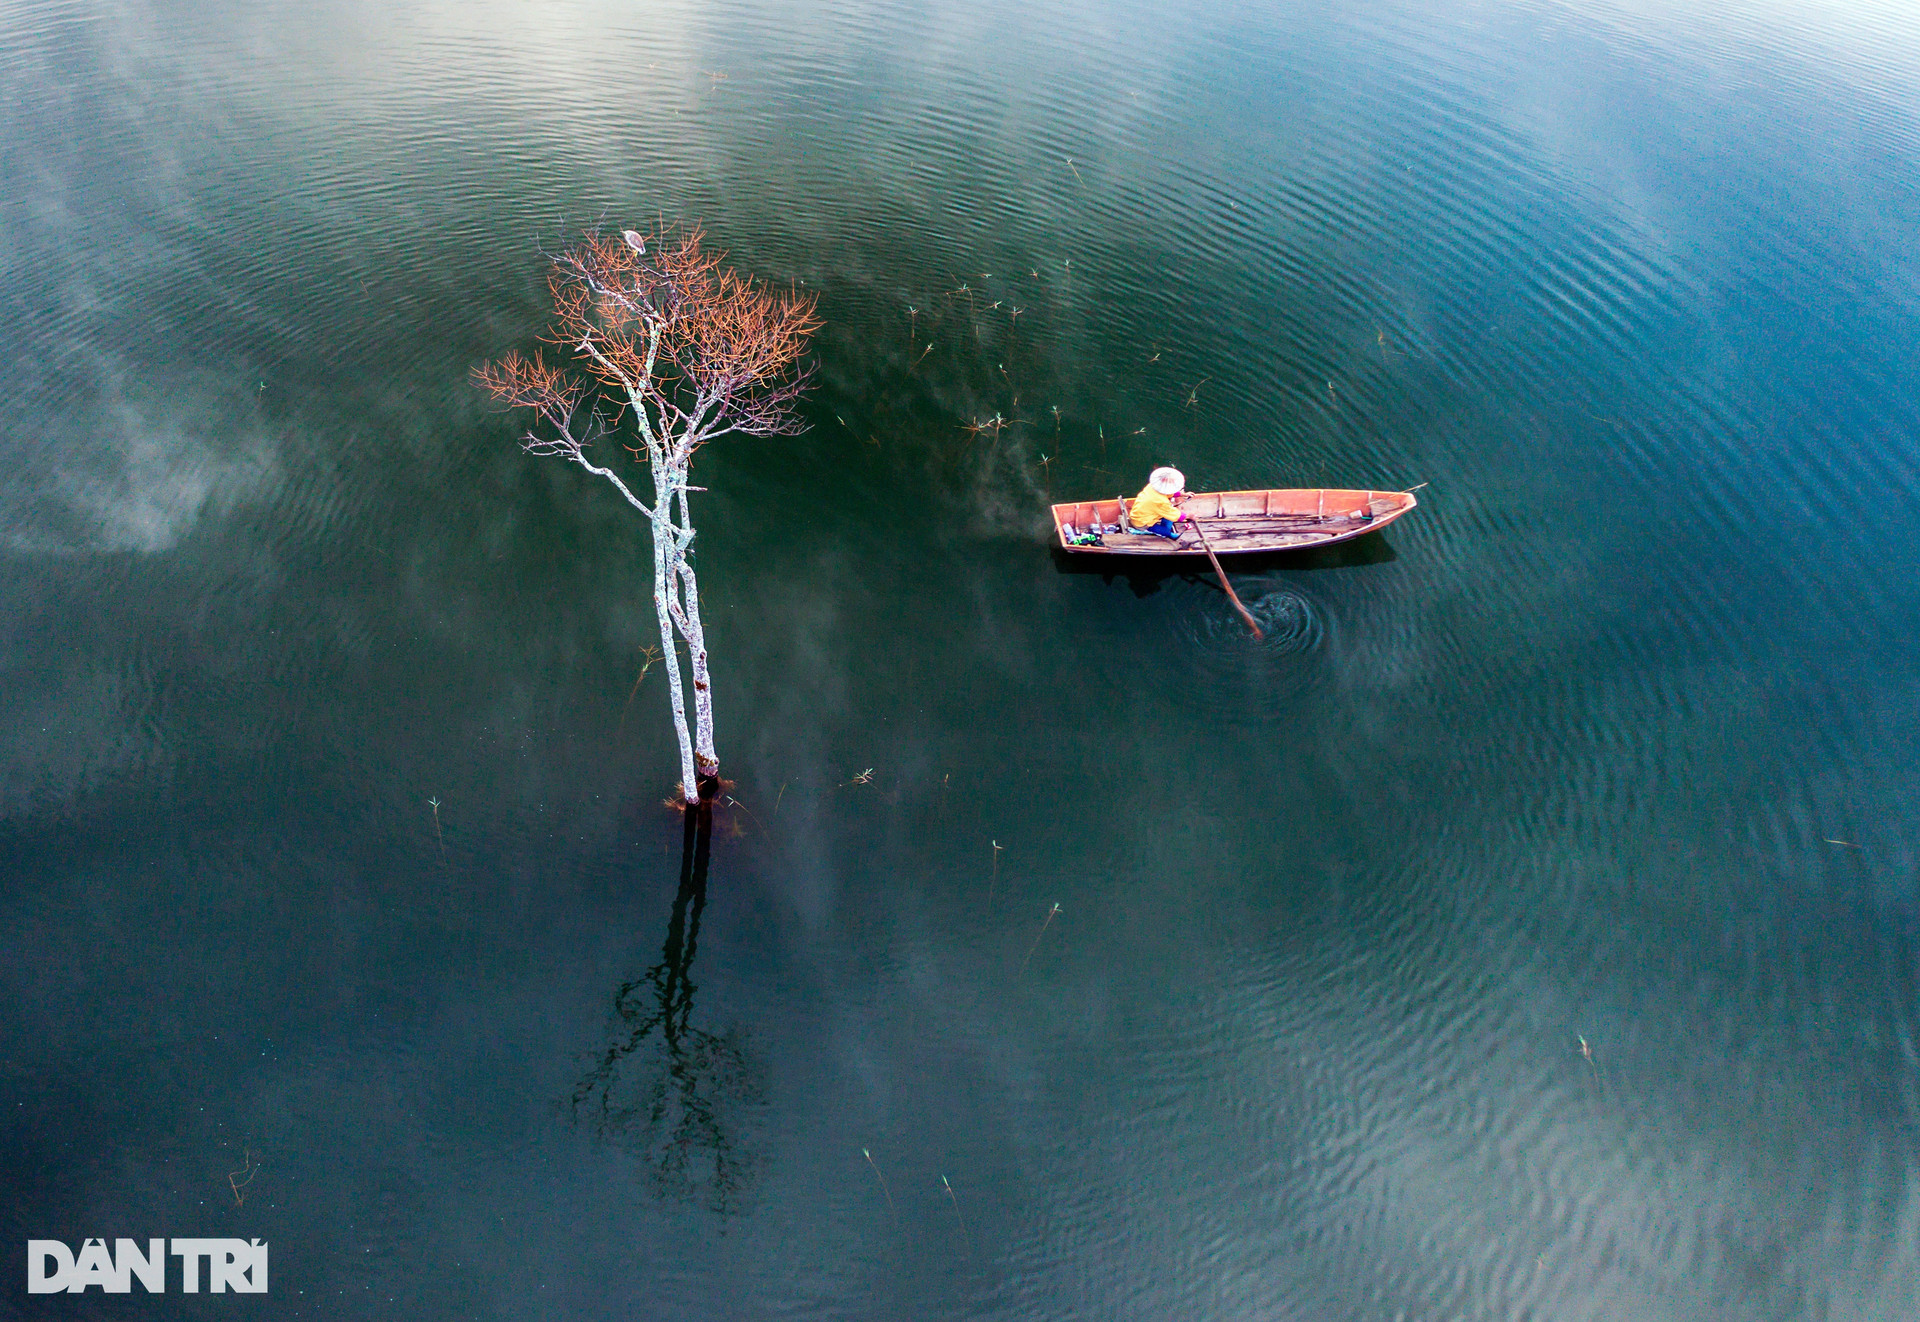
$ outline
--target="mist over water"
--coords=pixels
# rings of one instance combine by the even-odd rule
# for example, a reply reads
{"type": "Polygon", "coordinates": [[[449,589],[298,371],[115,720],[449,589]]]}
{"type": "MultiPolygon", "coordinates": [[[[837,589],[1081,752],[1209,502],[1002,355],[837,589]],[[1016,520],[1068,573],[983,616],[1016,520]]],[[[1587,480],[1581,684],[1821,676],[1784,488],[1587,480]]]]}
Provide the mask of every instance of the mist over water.
{"type": "MultiPolygon", "coordinates": [[[[9,327],[0,496],[0,1162],[9,1239],[231,1235],[271,1241],[271,1317],[1883,1319],[1920,1311],[1920,965],[1916,961],[1915,741],[1920,41],[1902,5],[1689,6],[1569,4],[781,6],[0,6],[0,308],[9,327]],[[604,482],[522,453],[467,374],[544,325],[543,254],[588,225],[697,220],[744,271],[817,292],[825,322],[805,436],[703,451],[696,511],[728,804],[697,857],[661,800],[678,776],[660,671],[635,682],[654,631],[646,530],[604,482]],[[1413,514],[1350,544],[1230,568],[1266,636],[1255,641],[1205,569],[1113,574],[1048,549],[1045,504],[1133,493],[1160,462],[1201,488],[1427,486],[1413,514]]],[[[200,1317],[222,1300],[134,1294],[110,1305],[130,1317],[200,1317]]],[[[98,1305],[25,1295],[16,1274],[0,1316],[65,1317],[98,1305]]]]}

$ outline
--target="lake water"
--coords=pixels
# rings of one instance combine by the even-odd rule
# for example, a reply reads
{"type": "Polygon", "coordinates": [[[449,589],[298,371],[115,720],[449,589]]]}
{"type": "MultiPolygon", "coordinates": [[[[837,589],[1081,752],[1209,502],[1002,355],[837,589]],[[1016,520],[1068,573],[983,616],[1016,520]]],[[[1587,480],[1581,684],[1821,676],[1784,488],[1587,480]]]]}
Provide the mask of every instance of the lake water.
{"type": "Polygon", "coordinates": [[[0,301],[9,331],[0,440],[0,1210],[10,1262],[4,1317],[1892,1320],[1920,1312],[1919,708],[1920,42],[1909,5],[1808,0],[1175,4],[105,5],[0,5],[0,301]],[[660,671],[635,681],[653,633],[645,527],[603,482],[523,452],[467,372],[540,331],[546,250],[593,223],[701,222],[740,268],[817,292],[825,322],[805,436],[703,451],[697,512],[728,804],[696,860],[662,799],[677,776],[660,671]],[[1131,493],[1164,461],[1200,488],[1427,485],[1410,517],[1334,552],[1243,565],[1236,585],[1270,630],[1256,645],[1203,574],[1102,575],[1046,549],[1045,501],[1131,493]],[[267,1298],[28,1298],[19,1278],[27,1238],[258,1236],[272,1245],[267,1298]]]}

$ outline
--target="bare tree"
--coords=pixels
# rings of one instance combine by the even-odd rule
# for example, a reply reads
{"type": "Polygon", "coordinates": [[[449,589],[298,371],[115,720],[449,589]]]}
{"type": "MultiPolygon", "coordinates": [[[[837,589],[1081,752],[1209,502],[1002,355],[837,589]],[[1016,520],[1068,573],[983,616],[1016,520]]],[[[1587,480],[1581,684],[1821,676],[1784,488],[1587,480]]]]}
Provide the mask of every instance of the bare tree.
{"type": "Polygon", "coordinates": [[[576,371],[515,353],[475,369],[476,381],[496,398],[536,414],[523,446],[531,454],[564,458],[607,480],[649,520],[653,550],[654,597],[681,760],[683,800],[693,806],[718,775],[708,660],[691,551],[694,539],[688,479],[692,458],[701,445],[724,435],[776,436],[804,430],[794,406],[812,376],[798,361],[819,324],[813,296],[771,289],[722,266],[724,255],[703,249],[701,231],[661,227],[647,236],[631,229],[609,237],[595,232],[554,257],[549,282],[556,317],[544,340],[571,355],[576,371]],[[641,446],[624,446],[651,469],[652,501],[642,500],[614,468],[595,463],[588,451],[597,440],[630,427],[641,446]],[[693,695],[692,733],[676,636],[685,641],[693,695]]]}

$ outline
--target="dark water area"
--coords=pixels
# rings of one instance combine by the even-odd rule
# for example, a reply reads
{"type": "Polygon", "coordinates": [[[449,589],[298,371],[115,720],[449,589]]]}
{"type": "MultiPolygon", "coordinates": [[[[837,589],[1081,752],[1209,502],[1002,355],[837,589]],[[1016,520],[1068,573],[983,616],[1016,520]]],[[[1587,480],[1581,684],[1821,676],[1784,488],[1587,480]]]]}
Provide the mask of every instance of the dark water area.
{"type": "Polygon", "coordinates": [[[1920,486],[1920,35],[1897,4],[1060,5],[0,6],[0,303],[9,331],[0,448],[0,1180],[8,1317],[1620,1319],[1892,1319],[1920,1313],[1920,964],[1916,960],[1916,488],[1920,486]],[[543,252],[593,223],[700,222],[742,270],[817,292],[825,321],[803,437],[715,444],[694,475],[721,753],[734,798],[695,855],[662,799],[678,776],[659,670],[634,685],[653,630],[645,527],[603,482],[523,452],[467,374],[543,325],[543,252]],[[1411,516],[1341,549],[1243,564],[1236,583],[1269,632],[1256,644],[1203,573],[1102,574],[1048,551],[1046,500],[1128,494],[1165,461],[1200,488],[1429,485],[1411,516]],[[257,1236],[273,1253],[266,1297],[27,1296],[27,1239],[257,1236]]]}

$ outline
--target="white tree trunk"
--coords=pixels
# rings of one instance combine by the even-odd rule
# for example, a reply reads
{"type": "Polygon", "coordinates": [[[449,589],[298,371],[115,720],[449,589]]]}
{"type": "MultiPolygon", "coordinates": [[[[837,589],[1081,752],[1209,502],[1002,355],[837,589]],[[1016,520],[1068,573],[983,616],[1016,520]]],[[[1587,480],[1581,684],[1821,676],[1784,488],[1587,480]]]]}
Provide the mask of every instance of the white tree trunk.
{"type": "Polygon", "coordinates": [[[714,737],[711,688],[703,629],[699,611],[697,588],[691,564],[684,564],[682,570],[689,627],[688,639],[694,695],[695,760],[703,776],[718,775],[718,763],[714,737]]]}
{"type": "Polygon", "coordinates": [[[654,567],[654,600],[662,644],[662,660],[667,671],[673,720],[678,741],[682,775],[681,788],[684,801],[691,805],[698,802],[698,784],[687,720],[683,679],[672,617],[675,613],[670,596],[677,576],[670,570],[674,541],[668,501],[663,495],[653,515],[651,527],[654,567]]]}
{"type": "MultiPolygon", "coordinates": [[[[710,777],[718,775],[718,763],[713,730],[712,694],[695,571],[683,553],[680,562],[680,573],[683,587],[687,638],[694,694],[695,761],[701,775],[710,777]]],[[[678,493],[679,517],[687,536],[691,537],[692,525],[686,489],[683,482],[678,493]]]]}
{"type": "Polygon", "coordinates": [[[700,804],[700,781],[718,776],[718,761],[714,743],[711,688],[696,577],[688,556],[694,535],[687,492],[688,468],[693,451],[710,436],[709,414],[716,401],[703,398],[691,413],[650,414],[646,388],[651,381],[661,334],[661,326],[649,318],[649,338],[644,367],[637,381],[622,373],[587,337],[578,347],[624,384],[636,427],[643,439],[653,482],[653,505],[642,503],[615,471],[595,465],[561,418],[559,441],[543,442],[529,432],[529,450],[560,453],[613,483],[632,506],[648,515],[653,552],[654,599],[682,771],[682,796],[689,807],[700,804]],[[675,634],[686,640],[694,692],[694,729],[689,732],[685,686],[675,634]]]}
{"type": "MultiPolygon", "coordinates": [[[[683,574],[691,575],[683,557],[693,530],[678,527],[673,518],[673,493],[684,484],[684,466],[678,472],[656,451],[649,435],[649,448],[656,499],[652,507],[641,501],[615,472],[592,464],[575,444],[570,457],[594,474],[610,481],[630,504],[648,517],[653,551],[654,600],[662,644],[662,663],[667,671],[672,713],[680,752],[683,801],[691,807],[699,803],[699,778],[687,719],[684,682],[675,631],[687,632],[688,617],[680,595],[683,574]]],[[[699,637],[696,615],[691,634],[699,637]]],[[[704,667],[704,646],[700,660],[704,667]]]]}

